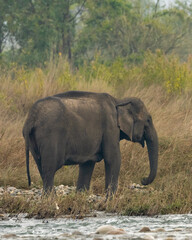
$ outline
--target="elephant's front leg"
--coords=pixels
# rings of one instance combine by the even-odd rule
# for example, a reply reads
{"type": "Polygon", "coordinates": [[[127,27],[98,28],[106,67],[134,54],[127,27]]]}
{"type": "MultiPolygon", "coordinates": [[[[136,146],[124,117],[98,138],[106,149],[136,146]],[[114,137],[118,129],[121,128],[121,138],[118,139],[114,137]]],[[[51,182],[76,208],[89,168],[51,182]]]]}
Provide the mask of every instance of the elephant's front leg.
{"type": "Polygon", "coordinates": [[[110,148],[110,146],[106,149],[105,150],[104,158],[105,166],[105,190],[106,188],[108,194],[115,193],[116,190],[118,186],[118,179],[120,170],[121,160],[119,145],[118,143],[115,147],[113,144],[110,148]]]}
{"type": "Polygon", "coordinates": [[[77,183],[77,190],[88,190],[90,186],[90,182],[93,171],[94,170],[95,162],[91,161],[89,161],[79,165],[79,175],[77,183]]]}

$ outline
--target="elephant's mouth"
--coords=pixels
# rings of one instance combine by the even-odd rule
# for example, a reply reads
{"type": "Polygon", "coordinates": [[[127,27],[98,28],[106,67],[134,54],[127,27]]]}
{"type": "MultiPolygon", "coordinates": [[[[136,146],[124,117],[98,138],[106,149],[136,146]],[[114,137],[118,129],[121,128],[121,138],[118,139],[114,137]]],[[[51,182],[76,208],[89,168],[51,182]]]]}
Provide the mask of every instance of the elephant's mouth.
{"type": "Polygon", "coordinates": [[[145,147],[145,139],[144,135],[141,137],[135,138],[134,137],[133,142],[137,142],[140,143],[143,148],[145,147]]]}
{"type": "Polygon", "coordinates": [[[139,140],[139,142],[144,149],[145,145],[145,142],[144,135],[141,140],[140,142],[139,140]]]}

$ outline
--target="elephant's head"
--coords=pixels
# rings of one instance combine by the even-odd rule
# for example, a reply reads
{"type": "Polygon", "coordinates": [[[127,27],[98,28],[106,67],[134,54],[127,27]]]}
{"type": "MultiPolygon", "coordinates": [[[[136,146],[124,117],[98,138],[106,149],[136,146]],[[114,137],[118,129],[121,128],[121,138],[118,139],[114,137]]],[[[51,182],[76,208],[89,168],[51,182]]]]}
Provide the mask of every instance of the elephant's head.
{"type": "Polygon", "coordinates": [[[156,131],[153,124],[152,119],[145,106],[141,100],[137,98],[126,98],[126,99],[118,101],[117,106],[116,104],[118,116],[118,124],[121,131],[120,138],[129,140],[140,143],[144,147],[145,140],[147,145],[150,165],[150,175],[146,178],[142,179],[142,184],[145,185],[152,183],[156,176],[158,163],[158,139],[156,131]]]}

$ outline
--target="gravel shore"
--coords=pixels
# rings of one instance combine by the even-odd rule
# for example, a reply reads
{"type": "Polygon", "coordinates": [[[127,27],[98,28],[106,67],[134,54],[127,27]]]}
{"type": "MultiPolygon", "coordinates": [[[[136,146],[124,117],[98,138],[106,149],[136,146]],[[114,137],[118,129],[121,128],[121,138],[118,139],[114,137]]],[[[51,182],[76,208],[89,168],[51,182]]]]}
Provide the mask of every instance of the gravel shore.
{"type": "MultiPolygon", "coordinates": [[[[42,189],[34,188],[28,190],[24,189],[18,189],[14,187],[10,186],[6,187],[0,187],[0,196],[7,193],[8,194],[10,194],[12,196],[33,196],[40,197],[42,194],[42,189]]],[[[75,191],[75,187],[71,186],[68,186],[60,185],[56,187],[55,188],[56,194],[59,195],[66,195],[74,191],[75,191]]]]}

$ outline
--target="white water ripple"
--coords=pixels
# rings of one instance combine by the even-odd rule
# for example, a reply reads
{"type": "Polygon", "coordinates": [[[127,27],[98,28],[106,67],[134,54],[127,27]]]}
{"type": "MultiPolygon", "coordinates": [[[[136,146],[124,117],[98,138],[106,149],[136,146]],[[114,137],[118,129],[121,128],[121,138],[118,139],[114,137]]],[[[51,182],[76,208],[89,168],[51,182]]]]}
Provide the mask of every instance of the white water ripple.
{"type": "Polygon", "coordinates": [[[0,239],[67,239],[82,239],[80,240],[89,239],[135,239],[165,239],[192,240],[192,214],[180,215],[164,215],[152,217],[147,217],[143,216],[139,217],[123,216],[102,214],[98,213],[98,217],[90,217],[79,220],[65,218],[41,220],[33,219],[29,219],[21,217],[13,218],[6,220],[0,220],[0,239]],[[101,235],[95,234],[97,228],[103,225],[111,225],[125,230],[127,234],[119,235],[101,235]],[[152,231],[144,233],[139,231],[144,227],[147,227],[152,231]]]}

